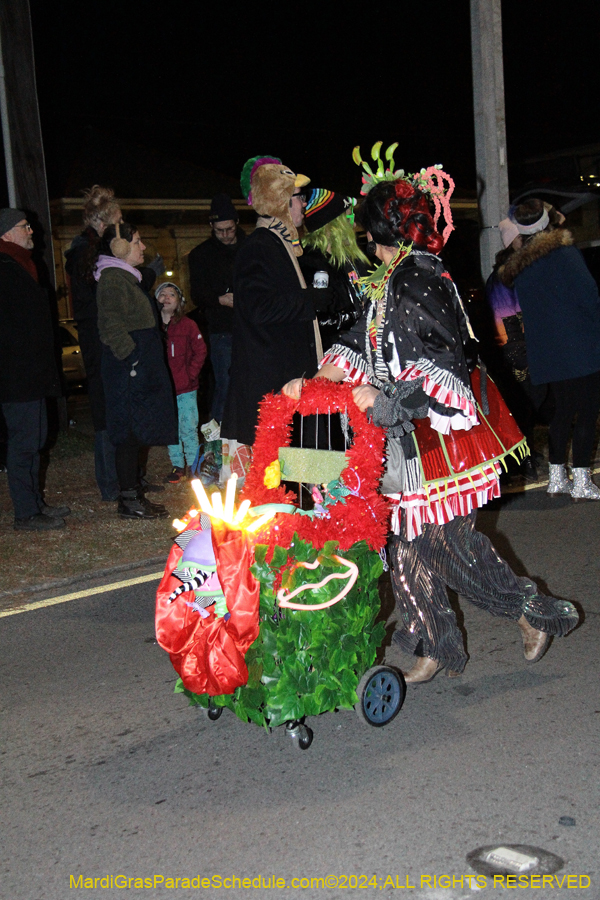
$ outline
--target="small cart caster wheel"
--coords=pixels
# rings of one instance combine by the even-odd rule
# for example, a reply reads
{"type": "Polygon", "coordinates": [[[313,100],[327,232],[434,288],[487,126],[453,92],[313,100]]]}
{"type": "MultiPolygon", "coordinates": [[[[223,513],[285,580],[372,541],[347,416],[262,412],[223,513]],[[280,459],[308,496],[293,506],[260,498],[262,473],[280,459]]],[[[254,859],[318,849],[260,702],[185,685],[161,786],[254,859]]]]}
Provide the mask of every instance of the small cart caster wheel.
{"type": "Polygon", "coordinates": [[[292,739],[295,745],[300,749],[306,750],[311,746],[313,739],[313,733],[311,729],[299,721],[293,721],[286,723],[286,732],[292,739]]]}
{"type": "Polygon", "coordinates": [[[210,721],[217,721],[221,716],[223,711],[223,707],[218,707],[211,704],[205,711],[206,715],[210,721]]]}
{"type": "Polygon", "coordinates": [[[402,674],[396,670],[386,666],[378,666],[368,670],[360,681],[356,691],[359,699],[355,706],[356,715],[368,724],[374,727],[383,727],[393,720],[400,710],[405,699],[406,687],[402,674]]]}
{"type": "Polygon", "coordinates": [[[313,739],[313,730],[306,726],[302,726],[302,732],[298,739],[298,747],[303,750],[307,749],[311,746],[313,739]]]}

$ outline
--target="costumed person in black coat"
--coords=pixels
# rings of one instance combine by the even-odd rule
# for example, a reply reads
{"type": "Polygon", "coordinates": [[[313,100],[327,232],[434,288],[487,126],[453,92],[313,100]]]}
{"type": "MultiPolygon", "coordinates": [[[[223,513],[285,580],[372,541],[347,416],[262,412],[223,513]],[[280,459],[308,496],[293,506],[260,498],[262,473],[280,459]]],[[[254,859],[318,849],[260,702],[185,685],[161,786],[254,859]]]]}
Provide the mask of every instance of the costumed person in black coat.
{"type": "MultiPolygon", "coordinates": [[[[98,311],[96,299],[97,285],[93,275],[93,268],[100,252],[101,239],[107,226],[123,221],[120,205],[111,188],[95,185],[84,193],[83,221],[84,231],[74,239],[69,250],[65,252],[66,263],[65,267],[70,279],[70,289],[79,342],[86,373],[87,391],[95,434],[95,476],[103,501],[114,501],[118,499],[119,487],[115,464],[115,446],[111,443],[106,427],[106,412],[101,370],[102,345],[98,332],[98,311]]],[[[162,258],[158,255],[149,266],[141,267],[142,287],[149,291],[163,268],[162,258]]],[[[158,488],[144,483],[146,490],[158,488]]]]}
{"type": "Polygon", "coordinates": [[[246,235],[238,223],[238,214],[227,194],[219,194],[212,198],[209,218],[212,234],[210,238],[192,249],[188,256],[191,298],[197,309],[190,314],[204,335],[208,326],[209,342],[209,356],[214,376],[214,387],[210,413],[210,417],[221,423],[229,381],[229,372],[231,364],[234,296],[233,291],[233,269],[238,250],[246,235]]]}
{"type": "Polygon", "coordinates": [[[555,401],[555,411],[549,427],[549,494],[570,494],[575,499],[600,500],[600,490],[592,480],[590,466],[595,440],[596,421],[600,410],[600,298],[597,285],[578,249],[573,246],[573,237],[568,230],[553,225],[549,212],[541,200],[531,199],[516,207],[510,214],[521,236],[522,245],[499,270],[499,277],[503,284],[516,289],[522,310],[530,376],[534,385],[550,383],[555,401]],[[571,482],[565,464],[568,441],[573,427],[571,482]]]}
{"type": "Polygon", "coordinates": [[[302,223],[306,202],[302,189],[309,181],[304,175],[297,175],[273,157],[255,157],[245,163],[241,180],[243,193],[258,214],[257,228],[243,243],[237,255],[234,272],[234,323],[232,361],[229,386],[221,428],[221,436],[249,445],[254,443],[259,403],[267,392],[279,391],[297,372],[312,377],[316,372],[321,353],[321,342],[314,304],[326,306],[330,303],[331,289],[306,288],[297,259],[302,253],[297,230],[302,223]]]}
{"type": "Polygon", "coordinates": [[[309,193],[304,216],[304,235],[301,240],[304,252],[300,260],[300,267],[307,284],[321,288],[324,272],[326,282],[333,292],[331,304],[328,309],[320,311],[318,317],[324,351],[329,349],[339,334],[349,329],[361,317],[363,310],[360,294],[359,278],[366,274],[369,266],[368,259],[358,246],[353,225],[356,200],[338,193],[314,187],[309,193]]]}
{"type": "Polygon", "coordinates": [[[7,465],[8,483],[14,510],[14,526],[15,530],[44,531],[65,527],[64,517],[70,513],[69,507],[51,507],[44,502],[40,487],[40,452],[47,440],[47,420],[46,397],[61,397],[52,320],[47,292],[38,284],[38,274],[31,253],[33,246],[32,230],[22,209],[0,209],[0,400],[7,428],[7,465]]]}
{"type": "Polygon", "coordinates": [[[118,512],[121,517],[140,519],[164,517],[168,514],[164,506],[148,502],[138,484],[139,451],[146,446],[176,444],[178,439],[175,405],[156,308],[149,296],[141,287],[141,274],[137,267],[142,265],[144,246],[134,225],[123,223],[109,226],[104,232],[100,254],[94,270],[94,276],[98,283],[97,295],[99,335],[103,345],[102,376],[106,402],[106,421],[108,434],[116,449],[116,467],[120,490],[118,512]]]}
{"type": "MultiPolygon", "coordinates": [[[[448,674],[461,674],[467,662],[462,636],[448,598],[447,586],[491,614],[516,622],[521,629],[526,660],[537,662],[547,648],[550,635],[566,635],[578,622],[578,613],[570,603],[543,595],[529,578],[517,577],[484,535],[475,530],[476,509],[499,494],[499,458],[518,448],[523,439],[494,386],[488,381],[489,412],[484,414],[473,393],[463,347],[469,326],[457,290],[437,255],[452,229],[449,198],[454,183],[436,166],[411,176],[393,170],[393,156],[387,151],[390,168],[364,178],[366,198],[356,214],[383,265],[363,283],[369,300],[364,318],[324,356],[319,375],[333,380],[355,382],[354,399],[361,410],[369,411],[374,423],[388,429],[388,469],[382,487],[392,501],[392,580],[398,616],[394,641],[404,650],[414,654],[418,660],[405,677],[408,683],[427,682],[445,667],[448,674]],[[447,224],[442,237],[435,228],[442,208],[447,224]],[[435,204],[435,219],[429,204],[435,204]]],[[[303,383],[297,379],[283,389],[288,396],[299,397],[303,383]]]]}

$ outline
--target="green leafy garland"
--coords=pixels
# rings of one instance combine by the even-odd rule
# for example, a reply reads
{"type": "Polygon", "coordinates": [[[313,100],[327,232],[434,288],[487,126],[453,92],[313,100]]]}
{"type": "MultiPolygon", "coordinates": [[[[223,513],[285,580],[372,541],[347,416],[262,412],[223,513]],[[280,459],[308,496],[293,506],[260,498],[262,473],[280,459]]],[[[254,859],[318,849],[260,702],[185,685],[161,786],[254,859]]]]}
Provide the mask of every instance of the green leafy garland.
{"type": "MultiPolygon", "coordinates": [[[[274,727],[289,721],[341,708],[351,709],[357,701],[356,688],[361,677],[373,663],[385,632],[383,621],[374,624],[381,605],[377,585],[383,566],[379,554],[369,549],[365,541],[356,542],[340,555],[358,564],[359,576],[351,591],[342,601],[322,611],[282,610],[276,606],[276,592],[281,587],[290,590],[307,583],[315,584],[323,580],[323,570],[342,571],[343,567],[333,558],[338,546],[336,541],[328,541],[320,551],[296,534],[290,548],[275,547],[271,561],[266,561],[268,546],[257,544],[252,572],[260,583],[260,635],[248,651],[245,658],[249,673],[248,683],[231,694],[212,697],[192,693],[178,680],[175,691],[187,694],[191,705],[228,707],[243,721],[251,721],[266,727],[274,727]],[[314,562],[318,556],[320,568],[313,570],[295,566],[302,562],[314,562]]],[[[339,592],[339,581],[333,580],[307,595],[307,603],[324,603],[339,592]]]]}

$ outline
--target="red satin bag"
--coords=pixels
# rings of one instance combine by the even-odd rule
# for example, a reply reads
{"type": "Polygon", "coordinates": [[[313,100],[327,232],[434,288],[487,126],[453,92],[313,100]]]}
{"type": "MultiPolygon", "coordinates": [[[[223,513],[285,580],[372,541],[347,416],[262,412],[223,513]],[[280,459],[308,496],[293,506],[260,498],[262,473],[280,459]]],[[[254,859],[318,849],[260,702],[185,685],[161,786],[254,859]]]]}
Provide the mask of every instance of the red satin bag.
{"type": "MultiPolygon", "coordinates": [[[[259,584],[250,572],[252,553],[243,531],[230,529],[223,523],[213,523],[212,538],[219,580],[223,589],[230,615],[228,619],[217,617],[209,606],[207,619],[185,604],[194,600],[194,592],[185,592],[169,604],[168,599],[173,590],[181,584],[172,574],[184,552],[176,545],[172,547],[157,593],[155,621],[157,641],[169,654],[172,663],[187,689],[198,694],[207,693],[212,696],[233,693],[236,688],[247,683],[248,673],[244,658],[247,650],[259,634],[259,584]]],[[[189,528],[199,527],[199,518],[190,523],[189,528]]]]}

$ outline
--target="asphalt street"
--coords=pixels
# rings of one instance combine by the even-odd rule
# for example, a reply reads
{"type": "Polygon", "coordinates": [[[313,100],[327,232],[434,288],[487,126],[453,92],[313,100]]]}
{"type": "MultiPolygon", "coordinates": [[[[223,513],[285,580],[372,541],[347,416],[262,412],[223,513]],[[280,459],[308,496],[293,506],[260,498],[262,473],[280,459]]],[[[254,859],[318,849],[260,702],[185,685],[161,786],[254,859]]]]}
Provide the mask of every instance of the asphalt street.
{"type": "MultiPolygon", "coordinates": [[[[308,751],[299,750],[280,727],[271,734],[226,712],[214,723],[173,692],[176,674],[153,636],[154,580],[0,618],[1,716],[1,852],[0,896],[5,900],[63,900],[68,897],[268,897],[297,895],[309,898],[403,895],[430,900],[484,897],[600,897],[598,736],[600,713],[598,692],[600,504],[565,501],[550,506],[544,494],[480,514],[479,525],[517,569],[537,579],[548,591],[577,603],[583,622],[570,636],[556,641],[536,666],[524,662],[518,628],[461,602],[470,661],[460,680],[439,675],[429,684],[409,687],[403,710],[388,727],[377,729],[360,722],[353,712],[330,713],[309,721],[316,738],[308,751]],[[576,876],[568,885],[512,889],[488,879],[481,895],[465,856],[477,847],[496,844],[530,845],[560,856],[565,862],[556,877],[576,876]],[[219,887],[218,878],[250,878],[250,886],[219,887]],[[208,887],[185,887],[184,878],[215,879],[208,887]],[[329,876],[329,887],[309,880],[329,876]],[[287,887],[271,886],[273,878],[285,880],[287,887]],[[565,815],[576,824],[558,824],[565,815]]],[[[387,653],[390,664],[408,663],[393,650],[387,653]]]]}

